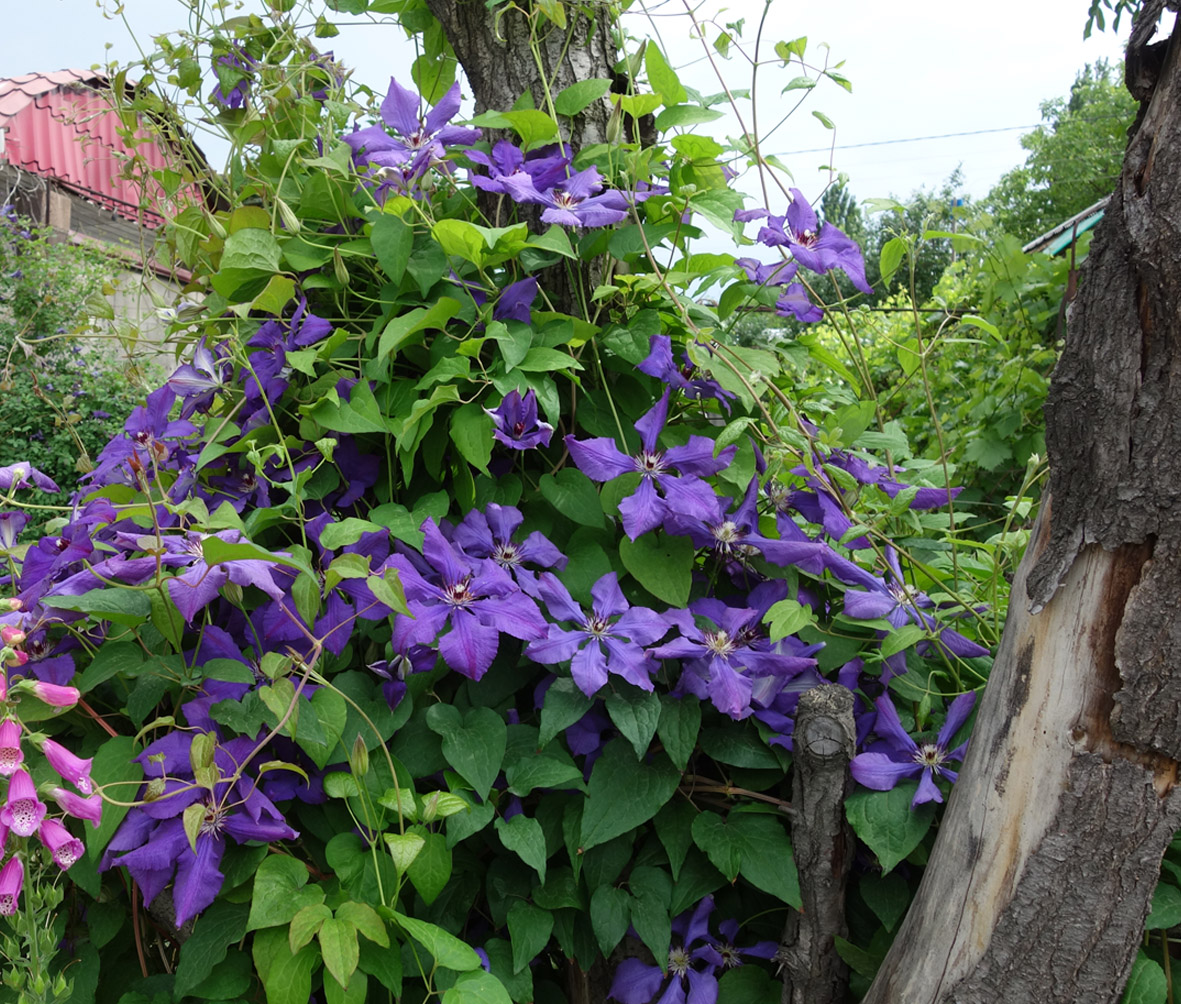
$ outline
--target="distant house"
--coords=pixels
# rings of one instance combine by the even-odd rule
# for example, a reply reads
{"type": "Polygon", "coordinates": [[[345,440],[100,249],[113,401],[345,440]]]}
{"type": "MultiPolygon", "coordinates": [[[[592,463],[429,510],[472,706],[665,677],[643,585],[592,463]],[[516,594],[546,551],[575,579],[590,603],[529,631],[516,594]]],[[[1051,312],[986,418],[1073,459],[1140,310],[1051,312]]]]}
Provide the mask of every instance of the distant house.
{"type": "Polygon", "coordinates": [[[65,233],[75,233],[114,244],[125,243],[139,247],[139,228],[157,229],[174,201],[189,203],[201,197],[192,185],[168,199],[160,180],[174,171],[179,179],[182,155],[151,123],[144,123],[128,138],[118,113],[110,104],[111,84],[107,77],[86,70],[67,69],[49,73],[31,73],[0,80],[0,161],[3,165],[3,193],[16,200],[20,211],[65,233]]]}
{"type": "Polygon", "coordinates": [[[114,303],[117,324],[132,344],[140,335],[159,342],[163,330],[143,285],[143,276],[154,274],[157,290],[171,300],[176,280],[186,281],[156,261],[154,249],[167,212],[203,200],[196,185],[182,183],[183,177],[206,172],[204,160],[194,147],[185,155],[166,133],[176,125],[142,120],[131,134],[110,101],[112,82],[106,76],[88,70],[66,69],[0,79],[0,204],[12,203],[19,213],[54,229],[61,240],[96,244],[125,260],[127,269],[117,279],[114,303]]]}
{"type": "Polygon", "coordinates": [[[1023,246],[1022,251],[1028,253],[1040,252],[1055,255],[1070,247],[1081,234],[1091,229],[1102,219],[1111,196],[1107,196],[1066,220],[1046,233],[1041,235],[1023,246]]]}

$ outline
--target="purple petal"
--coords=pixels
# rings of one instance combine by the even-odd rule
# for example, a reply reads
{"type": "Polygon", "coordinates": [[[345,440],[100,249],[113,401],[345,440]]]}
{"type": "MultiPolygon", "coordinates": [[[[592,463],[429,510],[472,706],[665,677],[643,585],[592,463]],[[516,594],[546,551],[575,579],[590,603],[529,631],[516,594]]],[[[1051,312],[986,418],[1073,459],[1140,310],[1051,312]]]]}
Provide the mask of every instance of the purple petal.
{"type": "Polygon", "coordinates": [[[860,753],[850,762],[850,771],[855,780],[866,787],[875,790],[892,790],[899,781],[923,772],[923,768],[915,762],[899,762],[883,753],[860,753]]]}
{"type": "Polygon", "coordinates": [[[439,640],[439,652],[449,667],[474,680],[479,680],[489,668],[497,652],[499,635],[496,629],[482,624],[474,614],[457,608],[451,616],[452,630],[439,640]]]}
{"type": "MultiPolygon", "coordinates": [[[[666,423],[667,417],[670,391],[666,388],[661,398],[649,411],[636,422],[634,427],[640,434],[642,448],[650,454],[657,452],[658,448],[657,444],[658,438],[666,423]]],[[[710,456],[712,460],[712,442],[710,448],[710,456]]]]}
{"type": "Polygon", "coordinates": [[[944,749],[948,747],[951,741],[967,719],[976,701],[976,693],[972,691],[958,696],[954,699],[948,709],[947,716],[937,738],[937,744],[944,749]]]}
{"type": "Polygon", "coordinates": [[[875,700],[874,704],[878,711],[877,719],[873,730],[899,753],[909,754],[917,749],[917,745],[913,739],[902,726],[896,710],[890,698],[886,695],[882,695],[875,700]]]}
{"type": "MultiPolygon", "coordinates": [[[[409,138],[419,131],[421,123],[419,118],[420,100],[417,94],[400,86],[391,76],[390,87],[380,107],[381,116],[384,122],[403,136],[409,138]]],[[[458,91],[458,83],[454,87],[458,91]]],[[[458,98],[455,105],[458,107],[458,98]]]]}
{"type": "Polygon", "coordinates": [[[634,472],[636,468],[633,459],[623,454],[612,439],[604,437],[581,441],[576,439],[571,435],[567,435],[564,441],[578,468],[592,480],[603,482],[611,480],[624,474],[634,472]]]}

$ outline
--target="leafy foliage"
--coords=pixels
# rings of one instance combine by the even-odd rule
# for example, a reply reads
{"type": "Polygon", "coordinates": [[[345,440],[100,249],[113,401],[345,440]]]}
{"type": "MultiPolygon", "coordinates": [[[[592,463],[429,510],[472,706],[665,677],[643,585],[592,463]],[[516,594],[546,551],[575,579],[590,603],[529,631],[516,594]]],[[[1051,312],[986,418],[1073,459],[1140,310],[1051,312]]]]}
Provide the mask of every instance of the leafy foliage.
{"type": "MultiPolygon", "coordinates": [[[[168,222],[166,240],[193,278],[171,332],[191,358],[146,397],[99,452],[74,505],[27,548],[1,538],[11,610],[2,614],[10,758],[52,733],[89,758],[104,813],[64,797],[63,815],[93,821],[66,911],[46,897],[45,806],[16,773],[6,789],[24,828],[7,858],[44,866],[23,891],[35,915],[92,959],[96,1001],[266,998],[271,1004],[440,998],[449,1004],[564,999],[566,985],[590,972],[624,1004],[695,993],[703,1000],[765,996],[785,915],[802,900],[787,821],[793,718],[802,691],[839,682],[855,691],[861,762],[879,768],[846,809],[865,847],[861,909],[842,952],[868,978],[909,895],[902,865],[919,866],[953,774],[941,766],[991,663],[1015,546],[971,544],[948,464],[923,459],[866,354],[849,369],[818,334],[781,346],[744,347],[725,330],[741,307],[760,300],[792,318],[820,315],[814,279],[838,274],[864,293],[865,269],[856,243],[793,189],[786,205],[746,208],[728,167],[750,153],[680,129],[712,117],[654,46],[625,64],[638,79],[615,107],[635,119],[656,112],[657,141],[572,150],[552,141],[589,101],[610,100],[596,83],[545,104],[486,112],[477,124],[508,137],[493,143],[459,116],[458,87],[393,84],[375,108],[355,103],[335,65],[298,36],[299,9],[268,22],[248,17],[159,43],[152,76],[209,100],[232,145],[221,207],[190,205],[168,222]],[[755,258],[693,253],[700,222],[723,223],[755,258]],[[142,918],[94,923],[108,904],[126,912],[141,894],[162,934],[158,951],[143,952],[142,918]],[[721,286],[716,308],[690,293],[721,286]],[[837,375],[818,386],[805,365],[837,375]]],[[[14,463],[0,468],[5,507],[37,506],[40,473],[14,463]]],[[[450,58],[419,4],[397,4],[405,22],[428,33],[427,61],[450,58]]],[[[82,984],[65,952],[13,970],[82,984]]],[[[528,16],[537,34],[568,16],[562,4],[535,4],[528,16]]],[[[389,13],[385,0],[339,0],[341,11],[389,13]]],[[[775,48],[786,67],[808,53],[800,38],[775,48]]],[[[0,875],[0,915],[22,894],[0,875]]],[[[142,92],[128,112],[158,107],[142,92]]]]}

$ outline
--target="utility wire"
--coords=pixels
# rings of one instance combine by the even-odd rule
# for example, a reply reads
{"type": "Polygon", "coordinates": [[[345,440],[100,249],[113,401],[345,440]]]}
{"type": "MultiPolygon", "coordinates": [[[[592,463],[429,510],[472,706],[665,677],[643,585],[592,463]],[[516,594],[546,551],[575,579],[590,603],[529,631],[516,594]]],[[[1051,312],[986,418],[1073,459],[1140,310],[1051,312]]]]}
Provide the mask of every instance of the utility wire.
{"type": "MultiPolygon", "coordinates": [[[[1031,125],[1020,125],[917,137],[892,139],[851,144],[839,144],[834,147],[830,146],[784,152],[777,156],[787,156],[811,153],[828,152],[833,149],[842,150],[955,138],[998,133],[1027,129],[1047,128],[1048,123],[1044,122],[1031,125]]],[[[1077,115],[1072,117],[1072,122],[1094,122],[1112,118],[1123,118],[1123,115],[1113,113],[1088,117],[1077,115]]]]}

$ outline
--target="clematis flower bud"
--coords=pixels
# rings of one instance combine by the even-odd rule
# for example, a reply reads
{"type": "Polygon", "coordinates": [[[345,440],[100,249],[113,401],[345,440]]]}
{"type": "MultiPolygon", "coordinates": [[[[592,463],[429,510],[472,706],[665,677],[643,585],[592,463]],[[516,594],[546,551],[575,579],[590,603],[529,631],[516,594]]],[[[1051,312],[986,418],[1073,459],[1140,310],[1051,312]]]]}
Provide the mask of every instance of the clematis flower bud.
{"type": "Polygon", "coordinates": [[[6,718],[0,725],[0,776],[11,776],[21,765],[23,761],[23,751],[20,744],[21,730],[19,723],[11,718],[6,718]]]}
{"type": "Polygon", "coordinates": [[[42,843],[50,852],[55,862],[64,872],[83,855],[85,849],[82,841],[72,836],[63,824],[55,819],[46,819],[41,825],[38,835],[42,843]]]}
{"type": "Polygon", "coordinates": [[[6,646],[17,647],[25,641],[26,637],[26,633],[20,628],[10,625],[6,625],[0,628],[0,641],[6,646]]]}
{"type": "MultiPolygon", "coordinates": [[[[90,795],[94,792],[90,776],[92,758],[81,759],[53,739],[46,739],[42,745],[42,750],[54,770],[65,780],[70,782],[84,795],[90,795]]],[[[3,763],[3,743],[0,741],[0,767],[3,763]]],[[[0,740],[3,734],[3,726],[0,726],[0,740]]]]}
{"type": "Polygon", "coordinates": [[[29,837],[36,833],[47,811],[46,806],[38,797],[36,789],[28,772],[19,767],[10,779],[6,804],[0,810],[0,822],[9,827],[13,834],[23,837],[29,837]]]}
{"type": "Polygon", "coordinates": [[[20,858],[13,855],[0,871],[0,915],[11,916],[16,913],[24,875],[23,863],[20,858]]]}

